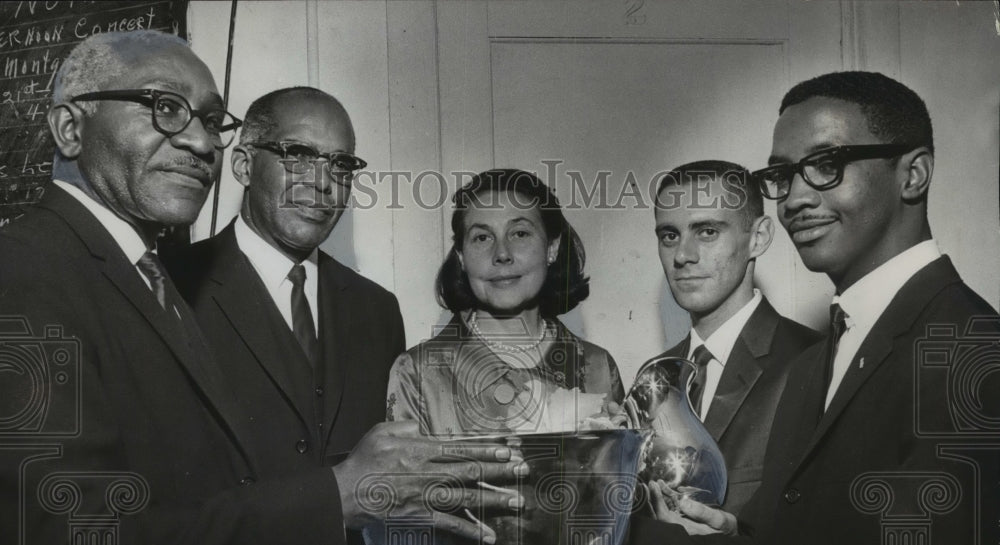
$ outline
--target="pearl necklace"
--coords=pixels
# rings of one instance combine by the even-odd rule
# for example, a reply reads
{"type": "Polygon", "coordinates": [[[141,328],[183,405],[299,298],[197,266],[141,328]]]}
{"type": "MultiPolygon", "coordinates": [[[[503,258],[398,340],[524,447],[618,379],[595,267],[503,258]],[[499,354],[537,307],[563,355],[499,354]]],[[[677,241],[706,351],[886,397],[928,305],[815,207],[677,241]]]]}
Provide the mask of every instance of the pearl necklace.
{"type": "Polygon", "coordinates": [[[477,311],[472,311],[467,320],[470,330],[483,342],[492,350],[509,353],[526,353],[538,347],[547,335],[549,327],[549,323],[542,317],[542,325],[538,337],[529,345],[511,345],[488,339],[481,331],[478,325],[477,315],[477,311]]]}

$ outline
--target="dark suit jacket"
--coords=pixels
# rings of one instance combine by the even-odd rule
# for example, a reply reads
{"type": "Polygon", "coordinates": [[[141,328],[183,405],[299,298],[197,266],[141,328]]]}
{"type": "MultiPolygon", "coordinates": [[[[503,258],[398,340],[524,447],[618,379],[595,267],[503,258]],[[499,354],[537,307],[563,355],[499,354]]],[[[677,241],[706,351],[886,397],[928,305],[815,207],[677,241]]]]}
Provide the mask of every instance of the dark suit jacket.
{"type": "Polygon", "coordinates": [[[250,437],[266,466],[279,473],[295,468],[310,468],[338,463],[371,427],[384,420],[386,388],[392,361],[405,350],[403,323],[395,296],[320,251],[319,258],[319,324],[322,367],[314,371],[249,260],[239,249],[232,224],[214,238],[200,242],[165,260],[183,296],[192,306],[228,383],[238,394],[244,411],[251,416],[250,437]]]}
{"type": "Polygon", "coordinates": [[[189,307],[179,302],[183,322],[165,312],[108,232],[79,202],[56,186],[50,187],[40,204],[0,233],[0,314],[13,318],[3,322],[2,334],[11,342],[3,348],[22,357],[4,357],[0,396],[8,409],[0,434],[0,541],[16,544],[20,531],[25,543],[66,543],[73,531],[118,534],[119,543],[267,543],[338,542],[344,538],[339,495],[332,471],[322,468],[277,480],[262,471],[249,437],[253,431],[226,379],[211,359],[189,307]]]}
{"type": "MultiPolygon", "coordinates": [[[[807,327],[779,315],[765,298],[753,313],[738,337],[730,354],[704,423],[706,428],[718,444],[727,464],[728,486],[723,509],[737,515],[759,486],[763,472],[765,451],[777,405],[793,360],[808,346],[820,340],[821,334],[807,327]]],[[[690,346],[690,336],[660,356],[687,358],[690,346]]]]}
{"type": "MultiPolygon", "coordinates": [[[[998,389],[988,373],[999,357],[995,343],[1000,336],[1000,322],[994,309],[963,283],[947,257],[942,257],[917,272],[898,292],[862,344],[828,409],[823,412],[825,342],[811,347],[795,362],[777,411],[767,452],[762,485],[744,510],[742,521],[757,543],[796,543],[825,544],[897,542],[956,543],[996,543],[998,531],[994,521],[1000,495],[1000,447],[993,422],[968,420],[970,393],[975,393],[983,411],[996,419],[998,389]],[[900,535],[909,532],[908,542],[900,535]]],[[[633,528],[634,543],[683,543],[688,541],[678,527],[644,520],[633,528]]]]}

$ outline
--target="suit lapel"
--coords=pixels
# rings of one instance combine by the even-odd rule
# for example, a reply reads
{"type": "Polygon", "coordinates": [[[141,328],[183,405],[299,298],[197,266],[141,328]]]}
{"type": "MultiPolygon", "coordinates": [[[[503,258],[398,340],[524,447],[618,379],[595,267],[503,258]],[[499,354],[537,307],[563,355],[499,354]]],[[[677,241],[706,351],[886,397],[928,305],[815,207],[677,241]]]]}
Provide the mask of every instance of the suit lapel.
{"type": "Polygon", "coordinates": [[[345,386],[350,379],[352,356],[364,348],[358,346],[359,338],[351,313],[351,304],[345,303],[344,299],[348,294],[344,291],[347,286],[340,264],[323,252],[319,252],[319,323],[322,366],[325,370],[324,385],[325,391],[321,417],[326,429],[325,445],[328,441],[341,408],[345,386]]]}
{"type": "Polygon", "coordinates": [[[764,298],[748,320],[736,341],[724,368],[723,373],[706,417],[705,426],[716,441],[720,440],[762,373],[763,369],[759,362],[769,354],[774,334],[778,321],[778,315],[764,298]]]}
{"type": "MultiPolygon", "coordinates": [[[[656,358],[655,359],[666,357],[672,357],[684,359],[689,361],[688,354],[690,350],[690,333],[682,341],[656,358]]],[[[689,392],[690,388],[690,382],[694,377],[693,366],[684,366],[681,371],[680,380],[685,392],[689,392]]]]}
{"type": "Polygon", "coordinates": [[[62,218],[85,245],[102,273],[140,313],[159,335],[177,359],[185,365],[193,376],[206,378],[203,368],[189,345],[185,342],[186,334],[176,318],[167,314],[159,305],[151,291],[144,283],[134,265],[130,263],[111,235],[89,211],[54,183],[45,193],[45,199],[38,205],[52,211],[62,218]]]}
{"type": "MultiPolygon", "coordinates": [[[[920,270],[905,283],[876,322],[862,343],[835,394],[830,405],[823,414],[799,462],[799,467],[804,460],[819,444],[864,384],[890,357],[896,337],[910,333],[913,324],[928,303],[945,287],[960,280],[949,258],[942,256],[920,270]],[[863,357],[865,363],[862,368],[858,363],[863,357]]],[[[825,399],[826,391],[816,393],[820,400],[820,408],[825,399]]],[[[818,372],[812,375],[813,382],[821,380],[818,372]]]]}
{"type": "Polygon", "coordinates": [[[761,374],[763,370],[757,363],[753,355],[742,339],[738,339],[726,364],[723,373],[712,401],[704,423],[706,428],[716,441],[719,441],[761,374]]]}
{"type": "Polygon", "coordinates": [[[209,278],[221,287],[211,293],[213,299],[261,366],[288,399],[309,430],[313,428],[314,410],[311,394],[313,387],[310,367],[303,357],[289,357],[301,353],[301,347],[295,342],[281,342],[281,338],[294,341],[289,330],[288,335],[282,335],[287,326],[258,275],[239,249],[234,230],[231,225],[219,235],[217,252],[213,252],[213,262],[209,278]]]}
{"type": "Polygon", "coordinates": [[[677,357],[687,359],[690,348],[690,334],[673,348],[664,353],[661,357],[677,357]]]}
{"type": "MultiPolygon", "coordinates": [[[[160,337],[203,394],[205,398],[221,416],[237,444],[243,449],[245,434],[241,428],[242,419],[234,396],[214,364],[206,360],[208,351],[192,314],[182,299],[176,298],[182,320],[192,320],[189,325],[167,314],[141,279],[138,272],[106,229],[85,207],[53,183],[38,206],[49,210],[62,218],[88,249],[99,270],[109,281],[137,310],[160,337]]],[[[242,453],[250,460],[246,449],[242,453]]],[[[171,284],[170,289],[176,290],[171,284]]]]}
{"type": "Polygon", "coordinates": [[[776,411],[767,449],[766,466],[777,469],[779,475],[790,479],[795,470],[806,457],[807,449],[816,429],[818,420],[823,411],[824,385],[823,363],[826,354],[825,343],[819,343],[811,347],[798,356],[792,365],[787,382],[776,411]]]}

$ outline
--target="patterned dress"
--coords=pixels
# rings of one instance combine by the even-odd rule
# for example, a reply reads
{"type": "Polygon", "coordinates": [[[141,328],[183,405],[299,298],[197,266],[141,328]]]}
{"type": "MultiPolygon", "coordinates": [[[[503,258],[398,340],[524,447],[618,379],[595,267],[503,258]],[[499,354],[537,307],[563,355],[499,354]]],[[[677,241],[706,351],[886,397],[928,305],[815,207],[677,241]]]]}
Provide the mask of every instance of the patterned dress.
{"type": "Polygon", "coordinates": [[[557,320],[549,322],[548,342],[523,352],[509,352],[504,359],[473,333],[458,315],[434,337],[416,346],[398,357],[391,370],[387,398],[387,421],[417,420],[422,434],[446,439],[455,437],[548,431],[573,431],[573,424],[599,412],[601,403],[605,401],[623,402],[624,390],[616,364],[606,350],[576,337],[557,320]]]}

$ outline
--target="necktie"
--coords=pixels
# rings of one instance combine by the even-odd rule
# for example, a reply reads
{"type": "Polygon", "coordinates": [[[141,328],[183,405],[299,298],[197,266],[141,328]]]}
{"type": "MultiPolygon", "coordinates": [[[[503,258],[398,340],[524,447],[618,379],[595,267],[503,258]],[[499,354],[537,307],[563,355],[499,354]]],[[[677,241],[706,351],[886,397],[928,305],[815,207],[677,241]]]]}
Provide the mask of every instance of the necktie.
{"type": "Polygon", "coordinates": [[[315,368],[319,355],[319,347],[313,318],[309,303],[305,295],[304,288],[306,273],[304,266],[300,264],[295,264],[287,277],[292,283],[291,304],[293,328],[293,333],[304,351],[311,365],[315,368]]]}
{"type": "Polygon", "coordinates": [[[700,417],[702,405],[702,396],[707,378],[707,367],[709,362],[715,358],[704,345],[700,345],[694,350],[693,355],[694,362],[697,367],[696,373],[690,389],[689,396],[692,402],[696,415],[700,417]]]}
{"type": "Polygon", "coordinates": [[[154,253],[150,252],[146,252],[141,256],[136,265],[143,274],[148,280],[152,291],[161,307],[166,310],[171,314],[174,314],[173,304],[166,288],[166,276],[162,264],[154,253]]]}
{"type": "Polygon", "coordinates": [[[830,331],[827,339],[826,350],[826,359],[824,373],[824,383],[825,387],[823,391],[824,396],[826,396],[831,385],[834,367],[834,362],[840,339],[847,327],[846,322],[847,315],[838,304],[835,303],[830,306],[830,331]]]}

